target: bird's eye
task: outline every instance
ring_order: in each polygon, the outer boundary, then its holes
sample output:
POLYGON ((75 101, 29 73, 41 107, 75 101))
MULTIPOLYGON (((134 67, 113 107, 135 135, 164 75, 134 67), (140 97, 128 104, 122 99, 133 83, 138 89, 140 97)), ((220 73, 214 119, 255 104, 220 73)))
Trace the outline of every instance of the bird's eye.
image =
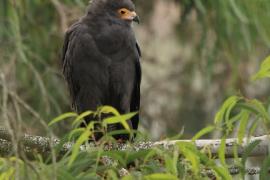
POLYGON ((123 8, 119 9, 117 10, 119 11, 117 11, 120 16, 126 15, 129 11, 127 10, 129 9, 123 8))

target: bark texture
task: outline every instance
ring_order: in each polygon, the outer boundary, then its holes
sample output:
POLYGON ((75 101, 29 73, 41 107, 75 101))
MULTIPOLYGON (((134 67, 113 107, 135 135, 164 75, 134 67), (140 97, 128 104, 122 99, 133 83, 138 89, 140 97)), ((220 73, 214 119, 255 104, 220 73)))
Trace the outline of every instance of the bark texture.
MULTIPOLYGON (((27 134, 20 137, 17 143, 12 142, 12 137, 9 133, 5 128, 0 128, 0 156, 8 156, 13 154, 16 147, 22 148, 24 153, 30 155, 33 153, 39 153, 44 156, 50 155, 51 151, 51 147, 60 146, 60 154, 64 155, 71 150, 73 146, 73 142, 69 142, 64 144, 61 144, 60 140, 52 138, 38 136, 28 135, 27 134)), ((193 142, 190 140, 175 140, 173 141, 144 142, 140 142, 135 144, 121 144, 114 146, 105 146, 106 150, 113 149, 123 150, 128 149, 132 149, 135 151, 146 150, 155 147, 160 147, 167 148, 171 147, 180 142, 193 142)), ((238 156, 241 157, 245 148, 252 142, 259 141, 259 143, 249 155, 249 157, 255 157, 268 156, 268 151, 269 139, 268 135, 264 135, 257 137, 252 137, 249 139, 245 138, 241 146, 237 144, 238 156)), ((202 139, 194 141, 195 144, 198 149, 201 149, 207 146, 209 151, 210 150, 213 156, 217 155, 219 147, 220 149, 221 140, 219 139, 211 140, 213 139, 202 139)), ((226 139, 226 146, 225 157, 230 158, 234 157, 234 146, 237 142, 237 138, 226 139)), ((258 174, 261 170, 258 168, 250 168, 246 169, 246 173, 250 175, 258 174)), ((241 170, 237 167, 229 168, 230 174, 239 174, 241 170)), ((92 146, 81 146, 81 150, 84 151, 92 146)), ((211 175, 211 171, 205 173, 211 175)))

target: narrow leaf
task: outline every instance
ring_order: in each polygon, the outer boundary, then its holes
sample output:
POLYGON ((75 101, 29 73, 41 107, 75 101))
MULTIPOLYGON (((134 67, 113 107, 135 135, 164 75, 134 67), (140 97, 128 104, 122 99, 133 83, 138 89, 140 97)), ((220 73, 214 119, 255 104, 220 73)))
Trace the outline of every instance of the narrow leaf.
POLYGON ((192 141, 194 141, 198 139, 204 135, 209 133, 213 131, 215 128, 214 126, 209 126, 199 131, 192 139, 192 141))
POLYGON ((246 133, 246 129, 247 127, 250 114, 251 113, 245 110, 244 109, 241 113, 240 123, 238 133, 238 143, 241 144, 242 144, 243 140, 244 137, 246 133))
POLYGON ((252 77, 252 81, 255 81, 256 80, 265 78, 270 77, 270 56, 268 56, 262 63, 259 71, 253 76, 252 77))
POLYGON ((63 120, 68 119, 66 118, 77 117, 78 116, 77 113, 72 112, 68 112, 68 113, 63 114, 53 119, 48 125, 49 126, 50 126, 63 120))
POLYGON ((73 121, 72 126, 74 126, 79 123, 86 117, 94 113, 93 111, 87 111, 81 114, 73 121))
POLYGON ((148 180, 177 180, 179 179, 175 176, 171 174, 166 174, 156 173, 154 174, 153 174, 145 176, 144 177, 143 179, 148 180))

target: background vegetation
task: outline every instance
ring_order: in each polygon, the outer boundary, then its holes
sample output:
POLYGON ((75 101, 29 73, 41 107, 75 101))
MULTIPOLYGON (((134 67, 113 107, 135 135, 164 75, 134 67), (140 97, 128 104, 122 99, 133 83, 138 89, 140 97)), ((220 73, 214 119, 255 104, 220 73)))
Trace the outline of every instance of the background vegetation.
MULTIPOLYGON (((178 1, 151 0, 147 1, 136 0, 137 10, 141 17, 143 23, 134 27, 143 51, 142 65, 143 69, 142 96, 142 115, 141 128, 150 129, 150 134, 155 139, 179 132, 185 126, 185 136, 189 137, 210 122, 222 101, 231 94, 239 92, 249 97, 258 97, 262 99, 267 99, 270 91, 268 83, 254 84, 248 85, 249 75, 255 72, 261 59, 265 58, 269 52, 270 40, 269 24, 270 4, 267 0, 221 1, 182 0, 178 1)), ((44 134, 44 128, 40 124, 41 119, 47 122, 57 115, 70 110, 70 103, 66 87, 61 74, 60 57, 63 35, 68 26, 84 14, 88 0, 78 0, 18 1, 2 0, 0 8, 0 50, 1 94, 9 91, 9 96, 1 95, 1 122, 13 122, 22 126, 23 130, 36 134, 44 134)), ((60 124, 61 128, 56 128, 57 135, 69 130, 69 125, 60 124)))
MULTIPOLYGON (((142 65, 143 69, 141 123, 141 131, 145 131, 154 139, 175 135, 184 129, 184 136, 191 137, 199 130, 212 122, 218 109, 226 98, 234 94, 238 95, 231 99, 231 105, 245 103, 253 108, 253 113, 237 109, 223 119, 219 112, 220 121, 216 119, 218 131, 213 131, 212 136, 223 135, 224 139, 234 133, 220 131, 220 126, 234 130, 230 117, 238 117, 242 130, 245 126, 250 117, 253 121, 249 121, 252 133, 240 131, 235 133, 241 139, 243 133, 254 134, 257 124, 261 124, 263 131, 255 131, 256 135, 268 132, 269 94, 269 83, 265 81, 250 83, 250 76, 256 72, 262 59, 269 55, 270 39, 270 0, 227 0, 178 0, 135 0, 138 13, 141 17, 143 23, 134 27, 143 52, 142 65), (257 103, 253 98, 260 100, 265 104, 257 103), (260 119, 267 121, 254 121, 260 119)), ((6 127, 18 137, 23 132, 39 135, 53 135, 62 137, 71 127, 69 122, 63 121, 54 126, 52 130, 47 127, 48 122, 58 115, 71 110, 66 86, 61 74, 60 55, 64 32, 75 21, 84 14, 88 0, 27 0, 23 1, 9 0, 0 0, 0 116, 0 125, 6 127)), ((215 162, 202 155, 190 145, 178 145, 174 150, 166 152, 156 149, 137 155, 131 153, 131 157, 141 157, 132 169, 128 164, 128 160, 117 159, 117 154, 113 158, 120 162, 107 166, 97 165, 102 150, 98 149, 91 153, 80 154, 77 159, 81 166, 76 166, 76 161, 69 169, 64 169, 70 160, 66 158, 58 163, 49 164, 39 163, 43 160, 35 162, 27 162, 16 159, 1 159, 1 164, 7 177, 15 172, 15 168, 21 168, 20 175, 30 176, 51 178, 58 173, 60 177, 70 178, 74 176, 81 178, 95 177, 100 172, 106 172, 111 178, 119 176, 117 169, 124 166, 135 176, 142 177, 148 174, 165 173, 169 179, 180 177, 200 178, 205 176, 200 174, 199 168, 209 167, 222 178, 229 176, 226 170, 227 164, 223 161, 222 152, 220 153, 221 167, 211 162, 215 162), (187 161, 176 162, 180 146, 187 161), (83 162, 84 156, 92 156, 94 166, 89 167, 89 161, 83 162), (30 173, 24 169, 29 169, 35 173, 30 173), (86 174, 80 173, 84 169, 86 174)), ((264 168, 269 167, 266 160, 264 168)), ((244 162, 237 163, 244 166, 244 162)), ((227 111, 225 106, 222 111, 227 111)))
MULTIPOLYGON (((185 127, 185 134, 189 137, 212 120, 217 108, 228 95, 239 92, 251 98, 256 97, 267 99, 270 91, 268 83, 254 84, 248 84, 250 75, 255 72, 261 59, 265 58, 269 52, 270 40, 269 12, 270 4, 267 0, 221 1, 184 0, 178 1, 150 0, 146 2, 141 0, 136 0, 137 10, 141 17, 143 23, 134 27, 143 51, 142 65, 143 69, 142 96, 142 119, 141 124, 143 128, 150 129, 151 136, 156 139, 169 134, 175 134, 185 127)), ((60 57, 63 35, 68 26, 84 14, 88 0, 79 0, 17 1, 1 0, 0 27, 0 50, 1 94, 6 90, 10 96, 1 96, 2 122, 21 121, 21 125, 24 131, 39 134, 45 133, 40 123, 41 118, 46 122, 57 115, 70 110, 70 103, 66 87, 61 74, 60 57)), ((60 134, 68 129, 69 125, 60 124, 61 128, 54 131, 60 134)))

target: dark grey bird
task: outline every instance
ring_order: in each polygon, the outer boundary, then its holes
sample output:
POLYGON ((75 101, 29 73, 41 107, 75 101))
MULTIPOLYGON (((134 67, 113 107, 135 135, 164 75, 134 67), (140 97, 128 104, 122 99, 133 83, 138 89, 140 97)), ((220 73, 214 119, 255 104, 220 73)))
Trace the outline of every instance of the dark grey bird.
MULTIPOLYGON (((136 40, 132 26, 133 21, 139 22, 139 19, 135 11, 135 7, 131 0, 92 0, 85 16, 71 26, 66 33, 63 48, 62 64, 64 76, 67 82, 72 100, 72 104, 75 110, 80 113, 90 110, 95 110, 99 107, 105 105, 113 106, 122 114, 139 111, 140 105, 140 89, 141 75, 140 58, 141 54, 139 46, 136 40)), ((139 120, 139 113, 128 122, 131 128, 137 131, 139 120)), ((110 127, 110 130, 119 130, 124 128, 121 124, 117 124, 110 127)), ((116 139, 127 139, 127 135, 117 135, 116 139)), ((85 118, 86 123, 94 119, 92 117, 85 118)))

